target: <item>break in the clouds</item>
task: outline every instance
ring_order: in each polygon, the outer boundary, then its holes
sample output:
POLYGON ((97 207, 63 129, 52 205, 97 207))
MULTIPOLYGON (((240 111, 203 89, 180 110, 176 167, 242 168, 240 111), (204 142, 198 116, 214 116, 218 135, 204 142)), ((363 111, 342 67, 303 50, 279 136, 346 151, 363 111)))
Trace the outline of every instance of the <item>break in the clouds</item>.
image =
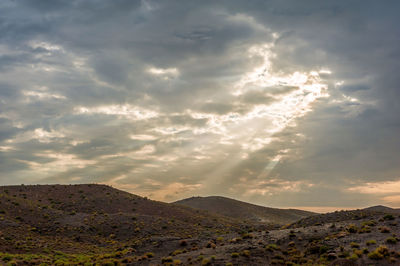
POLYGON ((224 195, 265 205, 287 207, 360 207, 372 204, 383 204, 400 207, 399 185, 400 181, 400 79, 397 72, 400 67, 400 33, 397 1, 290 1, 63 1, 5 1, 0 2, 0 176, 2 184, 34 183, 104 183, 156 199, 169 201, 193 195, 224 195))

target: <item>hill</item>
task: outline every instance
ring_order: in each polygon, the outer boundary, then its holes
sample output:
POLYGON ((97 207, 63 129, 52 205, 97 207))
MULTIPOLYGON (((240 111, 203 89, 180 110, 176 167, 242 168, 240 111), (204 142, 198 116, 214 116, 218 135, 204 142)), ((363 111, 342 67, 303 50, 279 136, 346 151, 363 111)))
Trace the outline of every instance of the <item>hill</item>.
POLYGON ((304 218, 299 220, 288 226, 293 228, 300 227, 320 225, 330 223, 335 223, 353 220, 360 220, 379 215, 390 214, 400 214, 400 210, 384 206, 378 205, 380 206, 374 206, 362 209, 350 210, 345 210, 347 211, 342 210, 324 214, 320 214, 304 218))
POLYGON ((286 229, 274 229, 259 222, 246 218, 253 210, 257 217, 265 212, 263 207, 218 197, 215 203, 221 202, 232 210, 236 207, 248 215, 242 216, 235 212, 235 218, 219 215, 211 212, 177 204, 171 204, 155 201, 102 185, 87 184, 89 185, 54 185, 14 186, 0 187, 0 265, 305 265, 396 265, 400 260, 400 215, 367 210, 358 210, 311 216, 303 219, 286 229))
POLYGON ((0 231, 2 236, 0 240, 0 251, 11 252, 34 251, 42 251, 46 248, 54 248, 65 251, 79 251, 83 246, 89 250, 96 250, 100 247, 113 246, 106 244, 121 241, 132 246, 137 246, 139 242, 146 242, 155 237, 177 237, 182 238, 196 236, 206 233, 222 233, 240 229, 242 225, 233 219, 181 206, 155 201, 112 188, 105 185, 87 184, 89 185, 58 185, 8 186, 0 187, 0 231))
POLYGON ((174 202, 175 204, 187 206, 198 209, 209 211, 210 213, 223 215, 228 217, 245 220, 249 220, 255 222, 259 222, 275 224, 281 224, 281 225, 294 222, 300 219, 314 215, 316 213, 294 209, 282 209, 265 207, 244 202, 224 197, 216 196, 210 196, 208 197, 192 197, 174 202))
POLYGON ((374 206, 363 209, 366 210, 379 212, 386 213, 400 214, 400 209, 396 209, 385 206, 379 205, 375 206, 374 206))

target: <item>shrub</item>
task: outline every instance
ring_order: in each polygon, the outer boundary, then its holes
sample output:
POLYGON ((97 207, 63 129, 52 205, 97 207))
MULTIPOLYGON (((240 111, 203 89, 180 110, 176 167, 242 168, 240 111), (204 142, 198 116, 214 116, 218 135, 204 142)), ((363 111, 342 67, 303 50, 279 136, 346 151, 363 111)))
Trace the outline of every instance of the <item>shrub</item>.
POLYGON ((387 214, 382 218, 385 220, 393 220, 396 218, 391 214, 387 214))
POLYGON ((166 257, 163 257, 161 260, 162 264, 163 263, 173 262, 173 258, 170 256, 166 257))
POLYGON ((374 252, 370 252, 368 255, 368 258, 375 260, 379 260, 383 258, 383 255, 376 251, 372 251, 374 252))
POLYGON ((214 248, 217 246, 212 242, 211 241, 207 243, 206 248, 214 248))
POLYGON ((357 260, 359 258, 358 255, 353 253, 349 258, 349 259, 353 260, 357 260))
POLYGON ((320 254, 323 254, 327 252, 328 251, 328 247, 326 246, 320 246, 319 251, 320 254))
POLYGON ((390 237, 386 239, 386 242, 389 244, 396 244, 397 243, 397 239, 394 237, 390 237))
POLYGON ((271 251, 278 250, 281 248, 275 244, 269 244, 266 248, 266 250, 271 251))
POLYGON ((175 256, 180 254, 184 252, 183 251, 178 249, 178 250, 173 251, 170 255, 175 256))
POLYGON ((239 253, 238 253, 235 252, 231 254, 231 257, 234 258, 238 258, 239 257, 239 253))
POLYGON ((355 254, 359 257, 362 257, 363 251, 363 250, 358 249, 354 249, 353 252, 355 254))
POLYGON ((379 247, 374 250, 374 251, 369 253, 368 256, 371 259, 375 260, 379 260, 389 255, 389 251, 386 246, 379 246, 379 247))
POLYGON ((3 255, 2 259, 4 262, 11 261, 12 257, 12 256, 8 254, 4 254, 6 255, 3 255))
POLYGON ((206 259, 206 258, 202 260, 201 265, 206 266, 207 265, 211 265, 211 263, 210 259, 206 259))
POLYGON ((373 240, 369 240, 365 243, 369 246, 369 245, 373 245, 377 244, 376 240, 371 239, 373 240))
POLYGON ((153 258, 154 257, 154 253, 150 252, 146 252, 148 253, 145 253, 145 256, 148 258, 153 258))
POLYGON ((246 257, 250 257, 251 255, 250 251, 248 250, 243 250, 241 254, 242 256, 246 257))
POLYGON ((358 243, 354 242, 351 242, 350 245, 352 248, 359 248, 360 247, 358 243))
POLYGON ((370 233, 371 231, 371 230, 370 226, 366 225, 364 226, 360 229, 359 233, 370 233))
POLYGON ((381 233, 390 233, 390 229, 389 228, 384 226, 385 227, 381 227, 380 230, 381 233))
POLYGON ((253 235, 249 233, 243 233, 242 236, 243 239, 249 239, 253 238, 253 235))
POLYGON ((350 233, 357 233, 358 229, 355 224, 351 224, 345 229, 350 233))

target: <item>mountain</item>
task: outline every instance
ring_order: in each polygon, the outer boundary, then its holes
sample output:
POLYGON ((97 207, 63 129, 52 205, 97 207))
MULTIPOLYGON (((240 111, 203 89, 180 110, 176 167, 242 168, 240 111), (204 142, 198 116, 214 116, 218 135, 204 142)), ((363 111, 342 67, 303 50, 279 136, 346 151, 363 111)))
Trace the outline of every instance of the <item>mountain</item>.
POLYGON ((207 197, 193 197, 173 202, 176 204, 208 211, 214 214, 218 214, 237 219, 248 220, 256 222, 279 224, 281 225, 294 222, 300 219, 314 215, 316 213, 294 209, 282 209, 265 207, 244 202, 224 197, 216 196, 211 196, 207 197))

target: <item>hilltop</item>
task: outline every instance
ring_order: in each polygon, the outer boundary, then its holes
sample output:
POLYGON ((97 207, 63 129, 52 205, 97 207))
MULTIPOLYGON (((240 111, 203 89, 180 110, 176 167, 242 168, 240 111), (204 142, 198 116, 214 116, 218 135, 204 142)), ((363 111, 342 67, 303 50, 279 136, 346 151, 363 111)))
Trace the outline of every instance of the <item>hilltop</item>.
POLYGON ((311 216, 317 213, 294 209, 282 209, 266 207, 252 204, 220 196, 210 196, 208 197, 193 197, 173 202, 176 204, 187 206, 198 209, 209 211, 210 213, 223 215, 225 216, 243 220, 247 220, 255 222, 260 222, 274 224, 285 224, 292 223, 300 219, 311 216))

